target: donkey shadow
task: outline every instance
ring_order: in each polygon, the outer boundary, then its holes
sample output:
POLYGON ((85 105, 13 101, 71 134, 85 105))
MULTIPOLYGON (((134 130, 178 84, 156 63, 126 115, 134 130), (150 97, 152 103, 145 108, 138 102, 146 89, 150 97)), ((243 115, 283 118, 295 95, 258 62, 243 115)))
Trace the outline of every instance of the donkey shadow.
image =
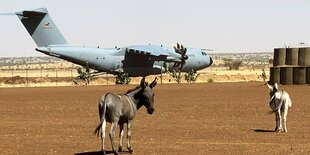
MULTIPOLYGON (((87 152, 75 153, 75 155, 102 155, 102 151, 94 151, 90 152, 87 152)), ((112 153, 112 151, 108 151, 110 152, 106 151, 107 155, 108 154, 112 153)))
POLYGON ((265 129, 251 129, 255 132, 275 132, 275 130, 265 129))
MULTIPOLYGON (((90 151, 92 152, 87 152, 75 153, 75 155, 102 155, 102 151, 90 151)), ((129 154, 129 151, 120 151, 122 152, 117 152, 120 154, 129 154)), ((114 154, 114 152, 112 151, 105 151, 106 154, 114 154)))

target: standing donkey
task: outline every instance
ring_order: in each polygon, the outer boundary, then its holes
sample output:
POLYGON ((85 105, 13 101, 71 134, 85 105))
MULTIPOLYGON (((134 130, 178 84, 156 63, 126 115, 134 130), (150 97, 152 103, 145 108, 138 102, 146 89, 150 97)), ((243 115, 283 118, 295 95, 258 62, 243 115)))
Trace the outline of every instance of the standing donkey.
POLYGON ((113 152, 117 155, 122 149, 122 143, 124 131, 123 130, 124 124, 127 123, 127 147, 130 153, 134 152, 131 147, 131 132, 132 122, 138 109, 143 106, 147 107, 147 112, 151 115, 154 111, 153 105, 154 101, 154 94, 152 90, 157 84, 157 78, 149 85, 145 82, 145 78, 141 78, 140 85, 133 89, 129 90, 126 94, 122 94, 108 93, 102 96, 102 97, 99 101, 99 112, 100 122, 98 126, 95 131, 98 136, 101 129, 102 149, 103 154, 105 154, 105 149, 104 145, 105 135, 106 122, 111 123, 111 128, 109 134, 113 152), (116 128, 119 123, 120 127, 120 137, 119 148, 116 152, 114 141, 114 137, 116 128))
POLYGON ((286 123, 286 118, 288 113, 288 109, 292 106, 292 103, 288 93, 282 90, 280 92, 278 89, 278 85, 276 82, 274 86, 272 86, 267 83, 267 85, 270 91, 270 99, 269 103, 271 110, 272 108, 272 113, 274 112, 276 116, 276 126, 275 130, 276 132, 280 132, 283 131, 282 126, 282 111, 283 113, 283 120, 284 132, 287 132, 286 123))

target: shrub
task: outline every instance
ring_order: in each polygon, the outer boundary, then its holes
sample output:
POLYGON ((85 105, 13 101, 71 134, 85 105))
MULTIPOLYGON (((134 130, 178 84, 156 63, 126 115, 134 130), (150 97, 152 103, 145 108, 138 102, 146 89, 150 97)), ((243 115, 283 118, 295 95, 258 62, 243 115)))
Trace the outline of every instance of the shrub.
POLYGON ((114 82, 117 84, 129 84, 131 80, 128 74, 129 73, 119 72, 115 77, 116 81, 114 82))
POLYGON ((224 63, 225 68, 226 67, 228 67, 229 70, 239 70, 239 69, 242 65, 243 62, 240 60, 225 59, 223 59, 224 63))
POLYGON ((185 74, 185 80, 189 83, 194 83, 197 79, 197 78, 200 74, 193 70, 185 74))
POLYGON ((209 78, 207 82, 209 83, 213 83, 215 81, 211 78, 209 78))
POLYGON ((169 72, 170 76, 172 76, 174 80, 178 83, 182 82, 181 81, 182 76, 183 76, 180 71, 173 70, 172 72, 169 72))
POLYGON ((89 71, 90 73, 90 70, 88 66, 87 65, 84 69, 84 70, 80 67, 77 69, 78 75, 73 81, 75 84, 78 84, 78 81, 81 80, 85 82, 85 85, 89 85, 90 81, 90 76, 91 78, 89 71))

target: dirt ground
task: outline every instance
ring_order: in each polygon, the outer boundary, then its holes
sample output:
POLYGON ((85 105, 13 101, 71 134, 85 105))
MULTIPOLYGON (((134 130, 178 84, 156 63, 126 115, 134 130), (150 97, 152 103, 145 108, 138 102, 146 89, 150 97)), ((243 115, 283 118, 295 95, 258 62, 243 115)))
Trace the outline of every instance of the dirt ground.
MULTIPOLYGON (((57 72, 54 70, 24 70, 0 70, 0 87, 42 87, 69 86, 73 86, 77 85, 72 81, 77 77, 77 73, 75 70, 69 69, 58 70, 57 72)), ((199 75, 197 78, 196 83, 219 82, 246 82, 263 81, 261 76, 262 68, 257 68, 253 69, 244 67, 238 70, 229 70, 225 67, 212 67, 214 66, 198 71, 199 75)), ((109 75, 104 74, 102 75, 91 78, 90 85, 115 85, 115 75, 109 75)), ((172 76, 168 74, 162 74, 162 82, 168 84, 176 83, 172 76)), ((138 84, 140 81, 140 77, 132 77, 130 84, 138 84)), ((181 83, 188 83, 185 79, 185 75, 184 72, 181 79, 181 83)), ((268 78, 269 76, 269 68, 267 66, 265 69, 268 78)), ((147 77, 153 79, 155 76, 160 78, 160 75, 152 75, 147 77)), ((83 85, 86 83, 80 80, 78 85, 83 85)))
MULTIPOLYGON (((280 89, 286 90, 291 96, 293 103, 292 109, 288 112, 288 133, 276 133, 271 131, 275 128, 275 116, 268 114, 269 109, 268 88, 261 82, 242 82, 238 83, 210 83, 188 84, 160 84, 155 87, 155 111, 153 115, 148 115, 144 107, 139 110, 133 124, 133 133, 132 144, 135 154, 310 154, 310 108, 309 104, 310 98, 310 87, 306 85, 300 86, 284 86, 280 85, 280 89)), ((0 154, 99 154, 101 140, 92 134, 99 121, 97 105, 101 95, 109 91, 123 93, 136 85, 117 86, 83 86, 36 88, 0 88, 0 154)), ((105 140, 107 150, 111 150, 109 138, 105 140)), ((126 155, 129 152, 121 152, 126 155)))

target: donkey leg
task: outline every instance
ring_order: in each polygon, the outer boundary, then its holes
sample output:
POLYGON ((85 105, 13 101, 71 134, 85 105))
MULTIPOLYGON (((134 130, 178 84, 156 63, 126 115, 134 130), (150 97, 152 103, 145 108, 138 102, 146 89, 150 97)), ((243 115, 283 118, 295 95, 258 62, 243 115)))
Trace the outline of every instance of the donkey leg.
POLYGON ((276 126, 275 131, 278 132, 279 132, 280 122, 279 118, 280 120, 280 116, 279 111, 277 111, 275 112, 276 120, 276 126))
POLYGON ((118 153, 115 148, 114 137, 116 128, 118 124, 117 122, 119 121, 114 121, 111 126, 110 133, 109 134, 112 147, 112 151, 113 151, 115 155, 118 155, 118 153))
POLYGON ((279 132, 282 132, 283 131, 282 120, 282 113, 280 108, 279 111, 279 132))
POLYGON ((131 130, 132 124, 131 126, 132 122, 133 121, 129 121, 127 125, 127 146, 129 153, 132 153, 133 151, 131 145, 131 130))
POLYGON ((284 132, 287 132, 286 121, 287 120, 288 108, 286 108, 284 109, 283 120, 284 132))
POLYGON ((122 145, 123 139, 124 129, 123 131, 124 124, 120 124, 120 129, 119 142, 119 147, 118 152, 121 152, 122 150, 122 145))
POLYGON ((106 120, 104 119, 102 124, 101 133, 102 144, 102 148, 101 149, 104 155, 105 155, 105 148, 104 144, 105 138, 105 132, 106 124, 106 120))

